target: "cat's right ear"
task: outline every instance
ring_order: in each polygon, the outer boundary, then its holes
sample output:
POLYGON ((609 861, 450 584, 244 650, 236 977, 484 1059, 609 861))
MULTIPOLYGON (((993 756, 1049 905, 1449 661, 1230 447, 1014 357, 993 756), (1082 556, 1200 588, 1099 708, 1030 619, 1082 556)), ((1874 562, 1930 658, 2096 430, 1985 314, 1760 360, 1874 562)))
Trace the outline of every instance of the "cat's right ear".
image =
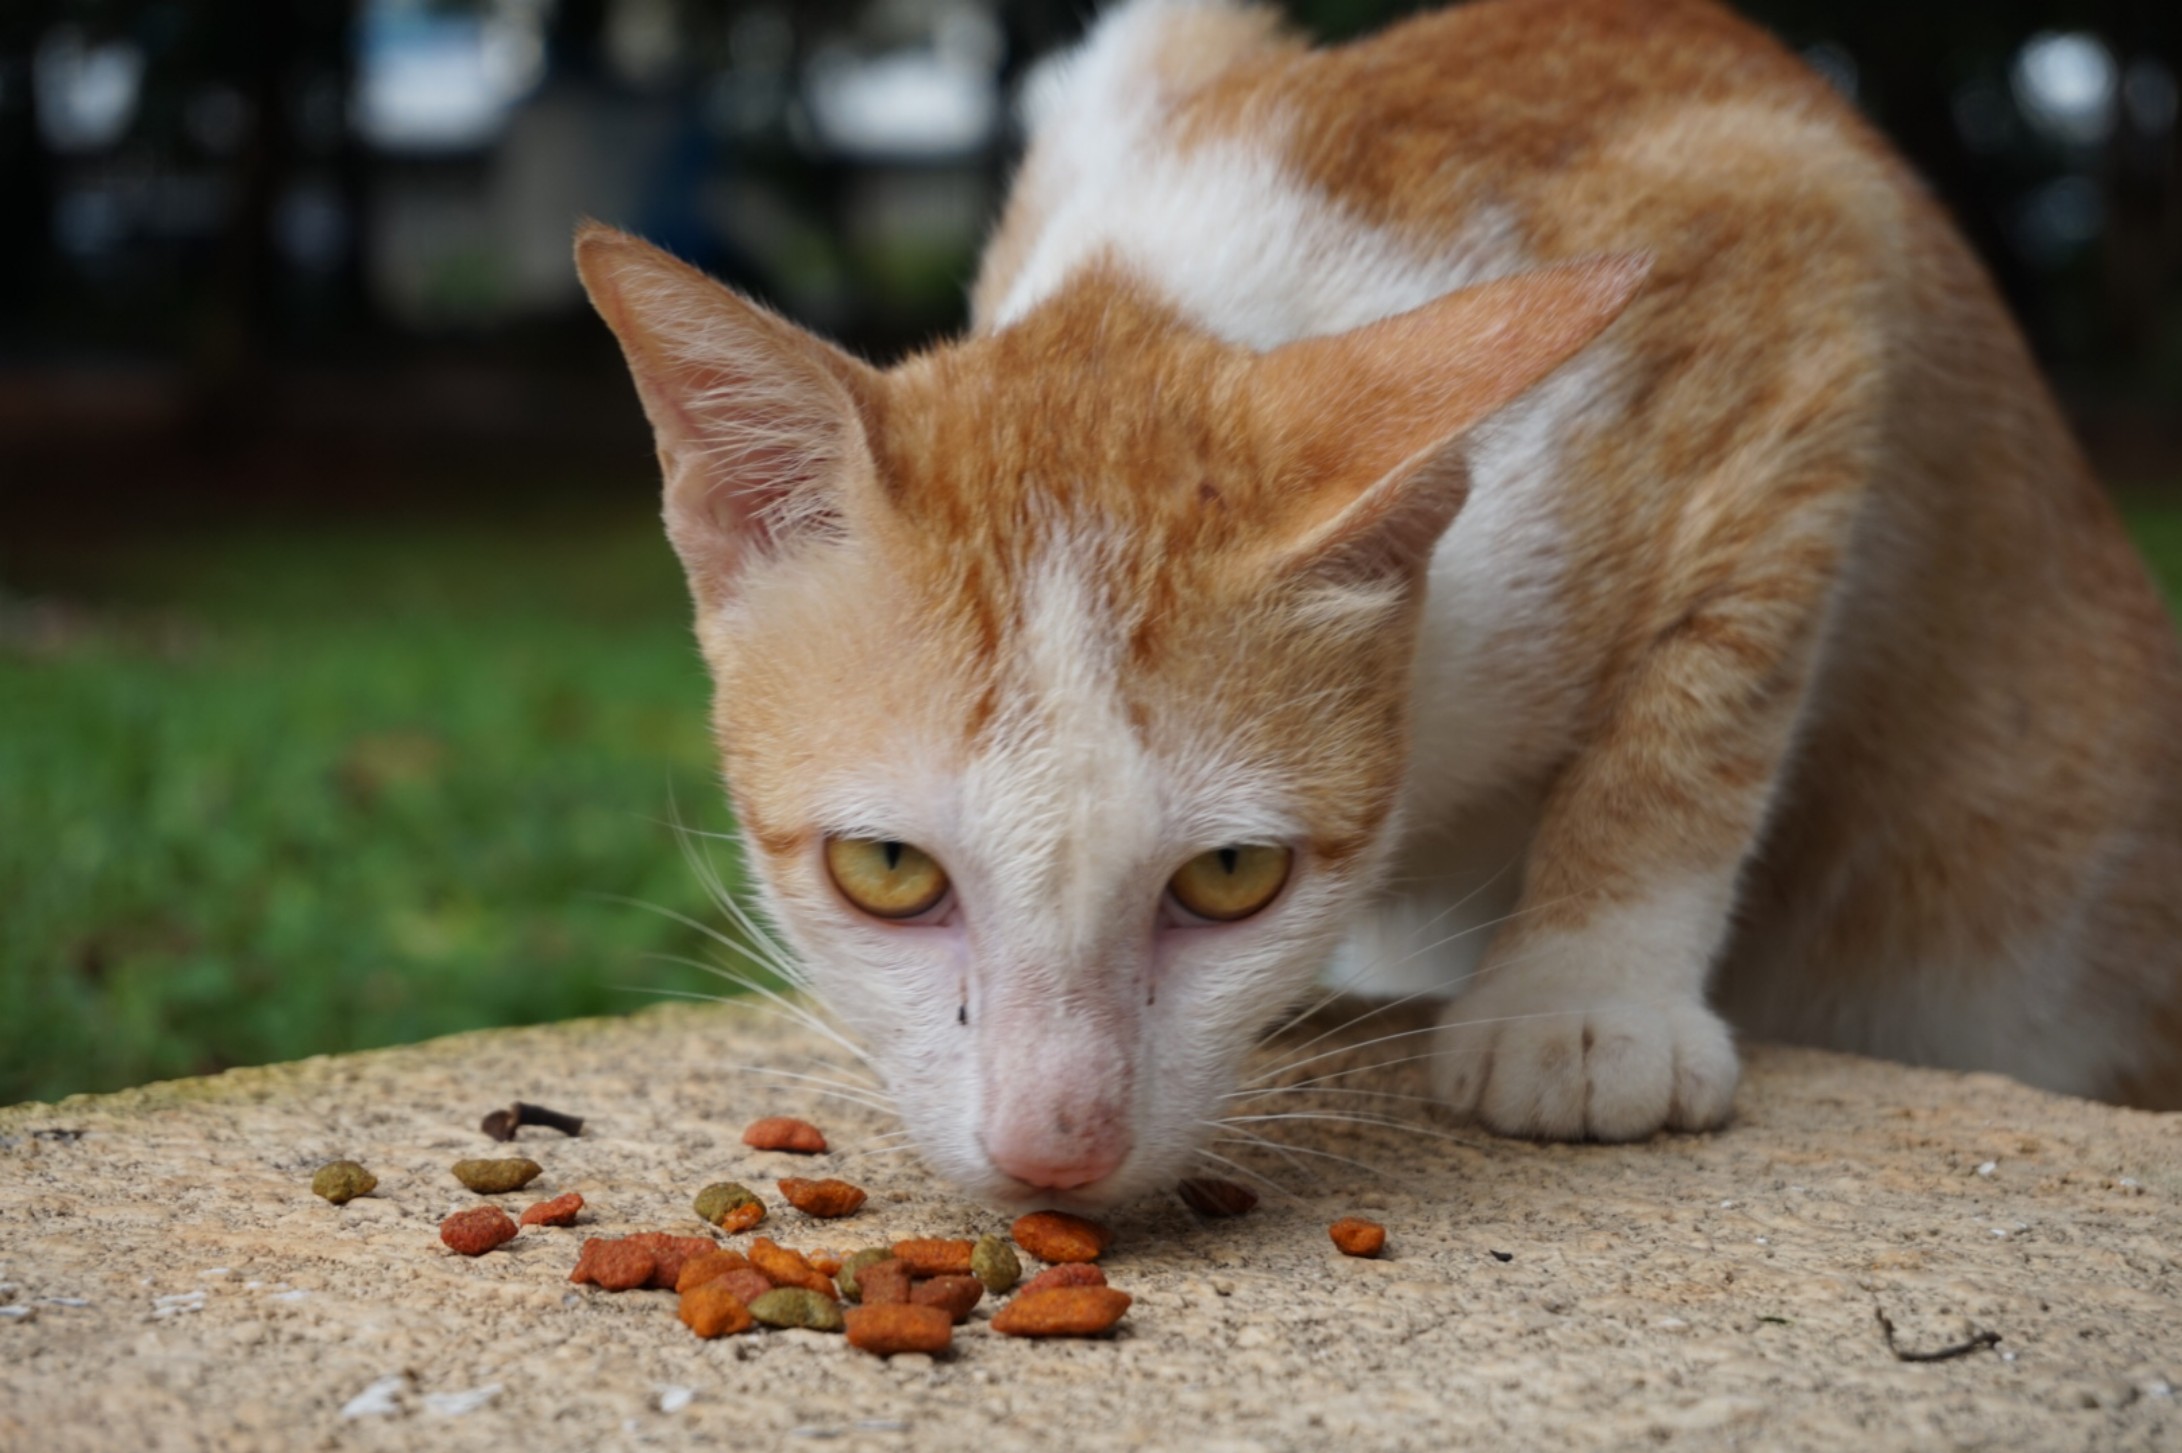
POLYGON ((753 560, 840 525, 844 491, 869 478, 873 469, 862 404, 877 389, 876 371, 645 242, 598 223, 585 223, 576 234, 575 263, 593 304, 619 340, 656 440, 663 473, 665 523, 700 607, 711 610, 733 598, 739 577, 753 560))

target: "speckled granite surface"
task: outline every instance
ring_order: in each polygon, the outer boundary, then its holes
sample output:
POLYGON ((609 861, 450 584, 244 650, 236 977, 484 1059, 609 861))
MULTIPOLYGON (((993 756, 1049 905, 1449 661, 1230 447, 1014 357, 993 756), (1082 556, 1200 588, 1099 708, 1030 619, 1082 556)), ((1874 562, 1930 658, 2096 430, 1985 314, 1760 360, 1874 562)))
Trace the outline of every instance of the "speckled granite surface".
MULTIPOLYGON (((779 1210, 764 1229, 801 1247, 1004 1229, 1002 1218, 958 1201, 883 1138, 887 1117, 733 1067, 764 1064, 809 1073, 826 1048, 743 1009, 678 1007, 621 1019, 488 1034, 0 1111, 0 1450, 620 1448, 1064 1449, 1975 1448, 2182 1448, 2182 1120, 2054 1098, 2012 1084, 1798 1051, 1755 1048, 1730 1130, 1630 1147, 1542 1146, 1306 1119, 1252 1122, 1297 1149, 1251 1163, 1290 1191, 1237 1221, 1203 1222, 1171 1200, 1120 1216, 1108 1273, 1139 1300, 1112 1340, 1036 1345, 992 1335, 982 1307, 946 1358, 871 1359, 818 1332, 774 1333, 699 1343, 675 1319, 671 1293, 602 1294, 566 1283, 582 1235, 645 1228, 696 1230, 689 1195, 711 1179, 771 1180, 817 1165, 871 1188, 871 1204, 851 1221, 821 1225, 779 1210), (591 1202, 584 1226, 539 1231, 474 1262, 443 1251, 435 1224, 471 1198, 446 1173, 455 1158, 491 1152, 477 1118, 519 1095, 589 1116, 581 1140, 529 1129, 520 1145, 547 1173, 508 1206, 575 1189, 591 1202), (829 1128, 837 1152, 816 1162, 744 1149, 740 1126, 766 1112, 804 1113, 829 1128), (362 1159, 381 1179, 376 1194, 336 1210, 308 1194, 310 1170, 338 1155, 362 1159), (1388 1258, 1366 1263, 1334 1254, 1323 1226, 1358 1209, 1391 1227, 1388 1258), (1883 1309, 1910 1351, 1997 1331, 1998 1348, 1935 1364, 1896 1361, 1876 1320, 1883 1309)), ((1415 1105, 1347 1097, 1321 1105, 1409 1120, 1415 1105)), ((1344 1082, 1411 1093, 1380 1070, 1344 1082)))

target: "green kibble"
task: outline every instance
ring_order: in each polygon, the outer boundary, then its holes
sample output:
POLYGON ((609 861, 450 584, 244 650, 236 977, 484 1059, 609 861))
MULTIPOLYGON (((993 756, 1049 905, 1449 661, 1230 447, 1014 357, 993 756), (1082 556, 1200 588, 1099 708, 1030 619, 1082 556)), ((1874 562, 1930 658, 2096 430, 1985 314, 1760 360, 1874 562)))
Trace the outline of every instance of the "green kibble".
POLYGON ((336 1206, 342 1205, 355 1198, 370 1193, 377 1185, 377 1178, 356 1161, 342 1160, 328 1163, 317 1170, 312 1181, 312 1191, 336 1206))
POLYGON ((694 1210, 700 1218, 716 1226, 722 1225, 730 1213, 741 1206, 758 1203, 759 1198, 743 1185, 732 1183, 714 1183, 703 1188, 694 1199, 694 1210))
POLYGON ((971 1256, 971 1271, 992 1295, 1000 1295, 1012 1288, 1021 1276, 1021 1264, 1013 1248, 1005 1240, 993 1235, 984 1235, 977 1240, 971 1256))
POLYGON ((465 1187, 478 1194, 498 1194, 519 1190, 542 1173, 542 1166, 526 1158, 458 1161, 452 1168, 453 1174, 465 1187))
POLYGON ((835 1280, 843 1295, 853 1301, 862 1302, 862 1292, 857 1280, 859 1272, 867 1267, 892 1258, 893 1254, 890 1248, 866 1248, 853 1253, 844 1260, 835 1280))
POLYGON ((758 1323, 779 1328, 802 1328, 825 1332, 840 1332, 845 1326, 842 1311, 834 1301, 816 1292, 803 1288, 776 1288, 759 1296, 748 1304, 749 1313, 758 1323))

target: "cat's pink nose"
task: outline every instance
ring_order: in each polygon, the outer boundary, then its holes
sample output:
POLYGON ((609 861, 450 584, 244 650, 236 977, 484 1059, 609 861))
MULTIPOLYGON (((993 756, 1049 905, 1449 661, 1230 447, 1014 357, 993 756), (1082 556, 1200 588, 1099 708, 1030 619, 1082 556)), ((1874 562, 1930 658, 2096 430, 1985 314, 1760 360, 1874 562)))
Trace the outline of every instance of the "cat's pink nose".
POLYGON ((988 1152, 994 1167, 1019 1182, 1039 1189, 1074 1190, 1097 1183, 1118 1168, 1128 1156, 1129 1144, 1125 1139, 1115 1143, 1101 1143, 1095 1147, 1062 1148, 1058 1154, 1041 1147, 990 1147, 988 1152))

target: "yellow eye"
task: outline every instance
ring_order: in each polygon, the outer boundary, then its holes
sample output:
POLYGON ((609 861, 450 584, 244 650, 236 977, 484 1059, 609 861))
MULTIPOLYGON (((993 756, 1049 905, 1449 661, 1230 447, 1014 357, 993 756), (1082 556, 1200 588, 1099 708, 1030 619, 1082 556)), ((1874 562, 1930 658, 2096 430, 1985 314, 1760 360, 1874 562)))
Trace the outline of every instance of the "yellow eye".
POLYGON ((829 838, 825 847, 826 864, 837 887, 854 905, 879 918, 900 919, 915 917, 936 905, 948 889, 948 879, 937 863, 920 849, 899 841, 857 838, 829 838))
POLYGON ((1236 921, 1250 916, 1265 908, 1284 886, 1292 863, 1292 851, 1286 847, 1265 845, 1237 845, 1206 852, 1186 863, 1172 878, 1169 889, 1178 903, 1192 914, 1216 921, 1236 921))

